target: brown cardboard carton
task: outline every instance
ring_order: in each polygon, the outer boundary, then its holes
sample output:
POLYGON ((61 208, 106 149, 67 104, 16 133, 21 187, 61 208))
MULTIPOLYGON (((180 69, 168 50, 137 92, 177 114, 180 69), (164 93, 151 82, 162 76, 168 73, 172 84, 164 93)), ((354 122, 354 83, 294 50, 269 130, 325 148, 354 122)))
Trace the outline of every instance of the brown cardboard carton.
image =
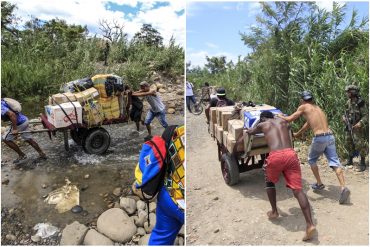
POLYGON ((210 122, 213 123, 217 123, 216 113, 217 109, 216 107, 211 107, 210 110, 210 122))
POLYGON ((223 144, 226 148, 227 145, 227 141, 228 133, 227 131, 223 131, 223 144))
POLYGON ((217 125, 216 134, 216 139, 220 142, 218 143, 223 143, 223 131, 222 127, 218 126, 217 125))
POLYGON ((275 107, 265 104, 261 104, 263 105, 256 105, 255 107, 249 106, 244 106, 240 112, 240 120, 241 118, 244 122, 244 112, 247 112, 259 110, 270 110, 275 109, 275 107))
MULTIPOLYGON (((228 134, 227 139, 227 143, 226 141, 227 145, 226 146, 229 153, 232 153, 234 149, 235 144, 236 146, 236 141, 231 134, 228 134)), ((237 147, 236 151, 239 152, 243 152, 244 150, 244 145, 242 141, 237 147)))
POLYGON ((216 116, 217 120, 217 124, 221 126, 222 126, 222 114, 223 112, 227 112, 231 113, 234 109, 234 106, 229 106, 227 107, 217 107, 216 116))
POLYGON ((97 89, 95 88, 90 88, 88 89, 78 93, 75 93, 74 96, 75 96, 77 101, 78 101, 82 104, 88 101, 88 100, 92 100, 100 98, 99 97, 99 93, 97 89))
POLYGON ((55 94, 51 96, 51 99, 49 103, 52 103, 49 105, 54 105, 58 104, 67 103, 71 101, 73 102, 77 101, 76 98, 73 93, 68 92, 66 93, 61 93, 55 94))
POLYGON ((228 120, 232 117, 233 113, 231 112, 222 112, 222 117, 221 115, 222 122, 221 120, 222 126, 224 131, 228 131, 228 120))
POLYGON ((235 138, 233 139, 237 139, 243 132, 244 123, 243 120, 235 119, 233 119, 228 121, 228 130, 230 134, 235 138))

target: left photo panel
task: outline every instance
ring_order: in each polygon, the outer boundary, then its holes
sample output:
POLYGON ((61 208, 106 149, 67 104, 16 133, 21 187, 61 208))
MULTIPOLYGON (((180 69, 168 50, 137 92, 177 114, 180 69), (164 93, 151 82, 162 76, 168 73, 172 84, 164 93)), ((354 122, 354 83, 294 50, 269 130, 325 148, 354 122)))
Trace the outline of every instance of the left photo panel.
POLYGON ((1 245, 184 245, 185 199, 185 138, 184 99, 185 1, 139 1, 105 0, 25 1, 1 1, 2 26, 1 32, 1 245))

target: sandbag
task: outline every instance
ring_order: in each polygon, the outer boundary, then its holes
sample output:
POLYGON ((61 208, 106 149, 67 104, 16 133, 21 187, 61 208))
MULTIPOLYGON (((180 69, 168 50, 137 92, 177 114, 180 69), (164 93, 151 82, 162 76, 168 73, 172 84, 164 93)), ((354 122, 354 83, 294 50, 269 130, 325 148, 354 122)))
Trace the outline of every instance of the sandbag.
POLYGON ((4 102, 5 101, 12 111, 17 112, 21 112, 22 108, 20 103, 17 101, 11 98, 3 98, 4 102))

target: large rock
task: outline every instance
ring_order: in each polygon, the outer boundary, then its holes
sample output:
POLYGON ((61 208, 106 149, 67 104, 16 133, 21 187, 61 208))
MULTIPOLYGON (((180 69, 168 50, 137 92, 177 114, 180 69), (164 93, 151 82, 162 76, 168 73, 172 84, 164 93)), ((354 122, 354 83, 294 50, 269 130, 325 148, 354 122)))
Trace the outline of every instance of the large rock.
POLYGON ((156 202, 151 202, 149 205, 149 211, 150 213, 154 213, 156 210, 157 205, 156 202))
POLYGON ((170 114, 174 114, 176 110, 174 108, 170 108, 166 111, 170 114))
POLYGON ((88 228, 84 225, 76 221, 75 220, 72 224, 68 225, 63 229, 62 236, 60 243, 60 245, 81 245, 82 242, 88 230, 88 228))
POLYGON ((103 245, 111 246, 115 243, 114 242, 105 236, 101 234, 94 229, 92 229, 88 231, 85 237, 83 244, 86 245, 94 245, 105 246, 103 245))
POLYGON ((147 246, 149 241, 150 235, 151 234, 148 234, 146 235, 141 238, 140 239, 138 243, 138 245, 143 245, 147 246))
POLYGON ((146 235, 146 232, 144 228, 140 227, 137 229, 137 235, 138 233, 141 237, 142 236, 146 235))
POLYGON ((149 216, 150 222, 150 226, 148 221, 147 220, 144 224, 144 228, 147 233, 151 233, 156 223, 156 215, 154 213, 150 213, 149 216))
POLYGON ((134 221, 136 225, 136 226, 141 227, 143 227, 145 222, 147 221, 147 212, 143 210, 139 210, 138 213, 139 211, 138 216, 138 218, 135 218, 134 221))
POLYGON ((147 205, 146 204, 144 201, 139 200, 138 202, 137 200, 137 207, 138 211, 141 210, 146 210, 147 205))
POLYGON ((136 201, 134 199, 130 198, 122 197, 120 200, 120 207, 125 210, 128 214, 132 214, 135 213, 136 209, 136 201))
MULTIPOLYGON (((98 231, 108 237, 112 240, 118 242, 125 243, 129 241, 133 237, 137 230, 137 229, 133 221, 123 210, 117 208, 113 208, 106 211, 100 215, 97 221, 97 227, 98 231)), ((135 205, 136 207, 136 202, 135 205)))

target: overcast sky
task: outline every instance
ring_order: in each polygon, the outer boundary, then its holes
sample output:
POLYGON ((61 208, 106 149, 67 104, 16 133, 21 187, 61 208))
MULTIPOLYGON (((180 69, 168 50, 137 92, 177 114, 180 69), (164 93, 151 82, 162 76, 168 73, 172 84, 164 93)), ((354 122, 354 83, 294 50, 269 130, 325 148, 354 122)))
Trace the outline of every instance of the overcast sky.
POLYGON ((99 20, 105 19, 110 20, 115 19, 124 25, 124 30, 131 37, 140 30, 143 23, 150 24, 159 31, 164 38, 166 44, 173 35, 178 43, 185 47, 185 0, 160 1, 146 0, 141 1, 135 0, 58 0, 10 0, 10 2, 15 3, 18 8, 15 13, 24 22, 30 19, 31 16, 44 20, 49 20, 57 17, 65 20, 70 24, 75 24, 86 25, 91 33, 99 33, 99 20))
MULTIPOLYGON (((186 40, 186 61, 191 62, 191 66, 203 66, 206 61, 205 56, 226 56, 228 61, 232 59, 235 63, 239 55, 243 57, 252 51, 243 42, 239 33, 248 33, 249 27, 256 24, 255 18, 258 13, 261 13, 261 8, 259 2, 233 1, 225 0, 221 2, 199 1, 188 0, 186 8, 186 33, 187 31, 186 40)), ((346 10, 346 23, 348 23, 354 8, 358 10, 359 14, 359 21, 363 16, 368 16, 369 6, 369 2, 348 2, 346 10)), ((332 9, 333 1, 322 1, 315 3, 321 8, 331 11, 332 9)))

